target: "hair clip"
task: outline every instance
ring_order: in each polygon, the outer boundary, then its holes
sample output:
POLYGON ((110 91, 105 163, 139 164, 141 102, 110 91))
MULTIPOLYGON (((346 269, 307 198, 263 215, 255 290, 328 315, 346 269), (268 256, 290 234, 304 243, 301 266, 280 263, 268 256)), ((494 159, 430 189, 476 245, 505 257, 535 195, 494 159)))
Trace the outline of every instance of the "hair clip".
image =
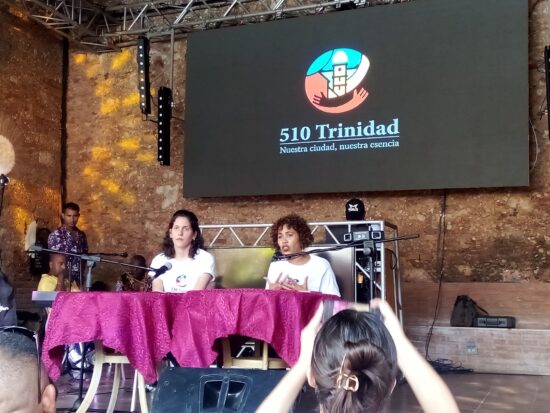
POLYGON ((358 379, 356 375, 349 375, 341 373, 338 377, 336 382, 337 386, 337 388, 342 388, 347 391, 357 392, 355 391, 357 391, 359 387, 359 383, 358 379))
POLYGON ((357 392, 359 386, 359 381, 356 375, 343 373, 343 369, 345 360, 347 355, 344 355, 341 365, 338 377, 337 376, 336 384, 337 388, 342 388, 347 391, 357 392))

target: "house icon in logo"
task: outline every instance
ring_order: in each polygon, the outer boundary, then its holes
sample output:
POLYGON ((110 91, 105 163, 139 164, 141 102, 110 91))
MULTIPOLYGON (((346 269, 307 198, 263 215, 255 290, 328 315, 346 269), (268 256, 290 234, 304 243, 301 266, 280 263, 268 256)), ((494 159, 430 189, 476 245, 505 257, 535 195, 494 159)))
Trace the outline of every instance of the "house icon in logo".
POLYGON ((305 80, 305 87, 306 95, 311 104, 319 110, 328 113, 343 113, 356 108, 367 98, 368 93, 362 84, 370 66, 369 58, 355 50, 347 48, 340 48, 327 51, 315 59, 308 69, 305 80))

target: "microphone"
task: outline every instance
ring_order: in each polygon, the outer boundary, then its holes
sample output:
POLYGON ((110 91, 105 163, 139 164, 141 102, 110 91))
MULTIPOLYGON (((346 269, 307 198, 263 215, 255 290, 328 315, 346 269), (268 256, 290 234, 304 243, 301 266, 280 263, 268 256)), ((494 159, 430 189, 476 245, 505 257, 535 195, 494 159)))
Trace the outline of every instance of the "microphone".
POLYGON ((27 252, 31 253, 36 252, 41 252, 43 249, 44 248, 40 245, 36 244, 30 246, 27 252))
POLYGON ((271 259, 271 262, 279 261, 284 259, 284 256, 278 249, 274 254, 271 259))
POLYGON ((153 274, 152 278, 155 279, 166 272, 172 268, 172 264, 170 262, 166 262, 164 265, 157 269, 154 269, 154 276, 153 274))

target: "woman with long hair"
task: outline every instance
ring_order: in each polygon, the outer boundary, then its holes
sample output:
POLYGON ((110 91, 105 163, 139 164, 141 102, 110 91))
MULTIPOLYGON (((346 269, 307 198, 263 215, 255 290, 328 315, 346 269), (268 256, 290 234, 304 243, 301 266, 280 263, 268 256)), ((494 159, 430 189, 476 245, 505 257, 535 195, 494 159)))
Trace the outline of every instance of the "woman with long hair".
POLYGON ((186 210, 178 210, 173 215, 169 223, 163 242, 163 252, 155 257, 151 263, 151 267, 158 269, 165 265, 170 268, 153 281, 153 291, 176 292, 185 292, 191 290, 198 290, 205 289, 216 278, 214 257, 204 250, 204 241, 201 234, 198 219, 193 212, 186 210))
POLYGON ((371 309, 379 309, 373 312, 364 312, 348 309, 337 313, 320 326, 323 311, 321 307, 301 333, 301 353, 298 361, 264 401, 256 412, 261 413, 268 413, 288 412, 307 378, 308 382, 315 390, 321 413, 374 413, 383 411, 394 388, 399 367, 407 380, 425 413, 459 413, 458 407, 448 387, 405 336, 400 324, 390 306, 385 302, 376 299, 371 302, 371 309))

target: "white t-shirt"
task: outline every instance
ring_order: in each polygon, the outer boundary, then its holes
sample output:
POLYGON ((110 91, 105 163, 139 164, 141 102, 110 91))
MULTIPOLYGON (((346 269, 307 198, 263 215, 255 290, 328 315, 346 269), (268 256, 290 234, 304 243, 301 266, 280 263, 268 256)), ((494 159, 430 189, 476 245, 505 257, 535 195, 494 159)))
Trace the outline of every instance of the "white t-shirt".
POLYGON ((272 283, 276 282, 278 277, 282 272, 282 275, 279 280, 281 282, 287 277, 295 280, 298 284, 303 285, 307 276, 307 286, 309 291, 313 291, 340 296, 340 294, 335 275, 331 267, 329 262, 325 259, 315 255, 310 255, 310 259, 307 263, 300 265, 294 264, 287 260, 276 261, 271 263, 268 272, 268 280, 272 283))
POLYGON ((200 248, 193 259, 189 258, 182 260, 173 258, 169 259, 162 253, 154 257, 151 263, 151 267, 158 269, 168 262, 172 263, 172 268, 158 277, 163 283, 164 292, 185 292, 193 289, 199 277, 204 274, 209 274, 213 281, 216 277, 214 256, 200 248))

